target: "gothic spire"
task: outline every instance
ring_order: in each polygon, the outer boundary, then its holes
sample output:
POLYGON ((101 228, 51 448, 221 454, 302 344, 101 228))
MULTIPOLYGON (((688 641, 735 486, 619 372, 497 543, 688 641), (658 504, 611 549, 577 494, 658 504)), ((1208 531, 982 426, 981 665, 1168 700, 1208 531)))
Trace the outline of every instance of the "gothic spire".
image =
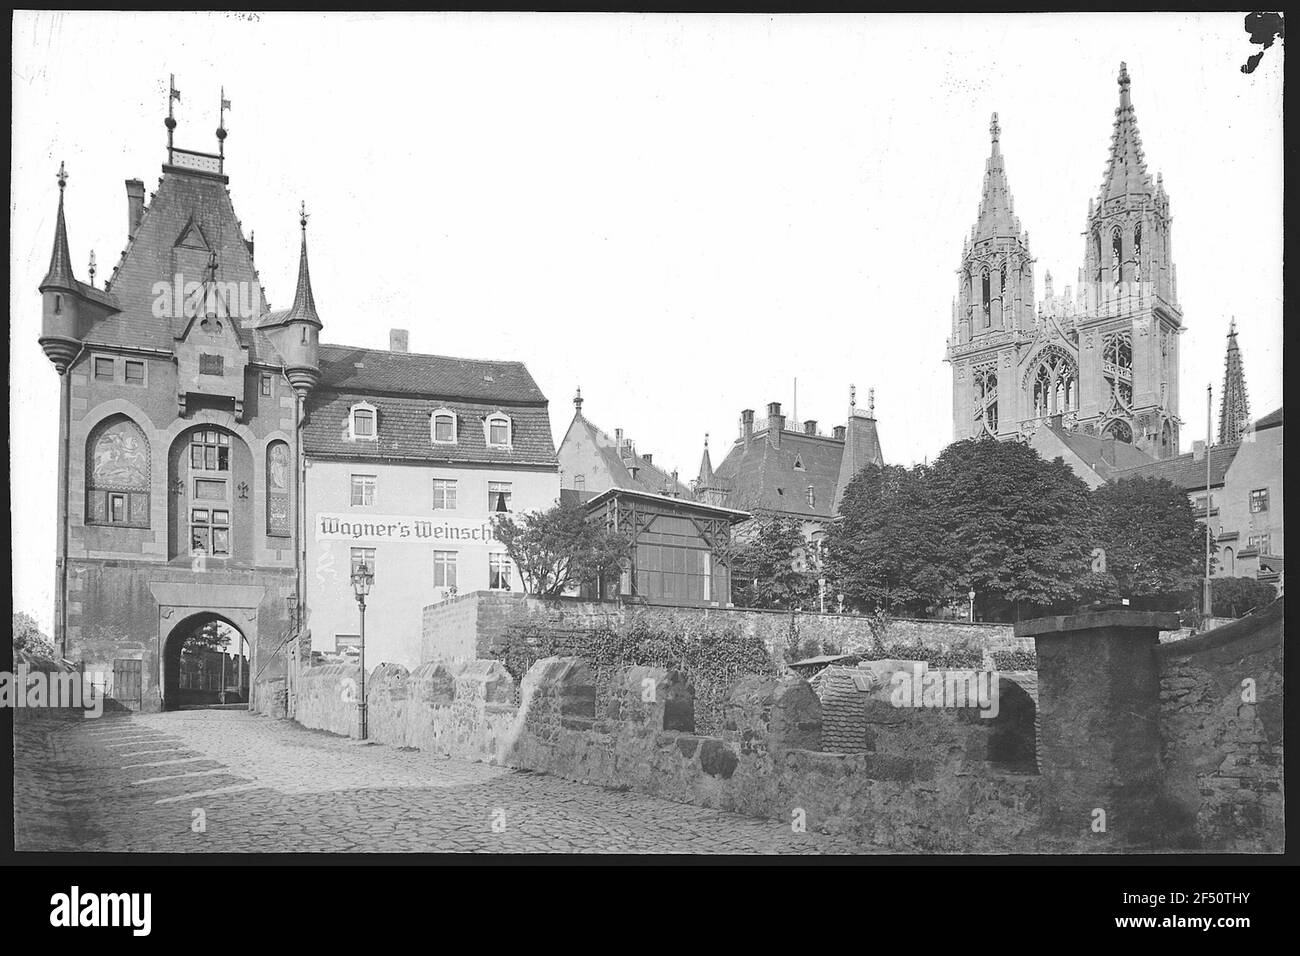
POLYGON ((704 440, 704 447, 697 480, 697 486, 701 488, 707 488, 711 487, 714 481, 714 474, 709 451, 709 446, 708 435, 706 432, 704 440))
POLYGON ((301 321, 321 328, 323 324, 317 313, 310 281, 306 235, 306 230, 308 215, 303 202, 300 209, 300 223, 302 234, 299 271, 294 300, 291 309, 282 321, 286 323, 301 321))
POLYGON ((64 212, 64 192, 68 176, 64 164, 61 162, 57 178, 60 190, 57 214, 55 239, 49 268, 40 288, 50 287, 75 288, 75 280, 72 268, 64 212))
POLYGON ((1145 196, 1153 193, 1152 182, 1146 166, 1135 114, 1130 95, 1130 80, 1125 63, 1121 62, 1118 79, 1120 99, 1115 115, 1110 154, 1099 199, 1103 208, 1109 200, 1134 195, 1145 196))
POLYGON ((1225 361, 1225 371, 1219 425, 1219 444, 1237 443, 1250 424, 1250 413, 1240 349, 1238 344, 1234 318, 1230 324, 1225 361))
POLYGON ((990 124, 991 152, 987 160, 978 218, 972 237, 975 242, 999 236, 1016 237, 1021 233, 1019 221, 1013 211, 1013 204, 1000 147, 1000 126, 997 113, 993 113, 990 124))

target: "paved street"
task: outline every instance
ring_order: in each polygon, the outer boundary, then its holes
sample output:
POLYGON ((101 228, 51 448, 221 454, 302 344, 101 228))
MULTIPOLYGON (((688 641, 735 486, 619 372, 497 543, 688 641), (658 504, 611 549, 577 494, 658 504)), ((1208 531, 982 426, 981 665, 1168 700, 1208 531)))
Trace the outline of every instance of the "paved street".
POLYGON ((241 711, 198 710, 149 715, 109 715, 97 720, 29 719, 19 723, 15 732, 15 817, 17 850, 197 852, 322 852, 673 853, 805 854, 861 852, 858 848, 822 835, 792 833, 788 825, 578 784, 547 775, 522 772, 381 745, 366 745, 241 711))

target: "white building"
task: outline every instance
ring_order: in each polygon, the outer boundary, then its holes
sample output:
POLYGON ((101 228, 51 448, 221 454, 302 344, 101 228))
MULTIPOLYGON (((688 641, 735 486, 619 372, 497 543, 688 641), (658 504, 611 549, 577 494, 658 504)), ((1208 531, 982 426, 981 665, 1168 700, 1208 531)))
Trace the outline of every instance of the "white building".
POLYGON ((306 516, 304 590, 313 651, 333 652, 359 640, 359 613, 350 580, 352 568, 364 559, 376 575, 366 611, 366 666, 386 661, 413 667, 420 662, 422 608, 458 592, 492 589, 522 591, 519 574, 492 532, 492 513, 549 508, 559 497, 559 476, 546 399, 522 363, 459 359, 406 352, 406 333, 394 331, 389 351, 329 345, 320 346, 321 381, 307 402, 303 429, 306 516))

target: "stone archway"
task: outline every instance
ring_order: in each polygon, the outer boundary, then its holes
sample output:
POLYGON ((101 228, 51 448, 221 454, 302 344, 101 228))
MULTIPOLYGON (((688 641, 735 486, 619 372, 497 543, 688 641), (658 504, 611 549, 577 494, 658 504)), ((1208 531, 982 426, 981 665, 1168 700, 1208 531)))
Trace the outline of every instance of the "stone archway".
POLYGON ((198 584, 178 582, 153 582, 150 589, 159 606, 159 619, 157 653, 157 669, 153 676, 157 688, 156 707, 172 709, 177 702, 175 692, 178 688, 180 647, 185 637, 199 624, 212 620, 219 620, 229 625, 241 634, 249 649, 251 674, 256 675, 259 664, 258 627, 259 609, 267 590, 259 585, 198 584))
POLYGON ((181 653, 186 640, 206 624, 217 622, 227 625, 234 630, 242 644, 248 644, 251 653, 251 646, 244 631, 224 614, 211 611, 198 611, 178 620, 162 641, 161 656, 162 681, 160 685, 162 692, 162 710, 178 710, 186 697, 181 688, 181 653))

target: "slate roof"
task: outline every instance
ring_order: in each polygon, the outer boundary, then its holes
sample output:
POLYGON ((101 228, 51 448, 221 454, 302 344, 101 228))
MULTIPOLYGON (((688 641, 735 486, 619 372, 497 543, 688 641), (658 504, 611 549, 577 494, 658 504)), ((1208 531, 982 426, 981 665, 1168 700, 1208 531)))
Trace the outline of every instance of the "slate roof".
POLYGON ((319 347, 319 361, 322 377, 321 386, 341 391, 375 393, 418 394, 423 397, 486 403, 527 404, 545 405, 547 400, 522 362, 471 359, 323 344, 319 347))
POLYGON ((715 484, 727 488, 726 504, 730 507, 753 512, 760 510, 780 512, 792 515, 827 519, 833 516, 836 491, 844 450, 844 442, 823 436, 813 436, 800 432, 782 431, 780 448, 774 447, 765 430, 754 434, 748 448, 740 438, 714 470, 715 484), (810 484, 814 490, 814 504, 808 505, 807 489, 810 484))
MULTIPOLYGON (((1110 477, 1116 480, 1133 477, 1165 478, 1187 492, 1206 488, 1206 463, 1204 458, 1197 460, 1192 452, 1135 467, 1113 471, 1110 477)), ((1210 450, 1210 486, 1223 485, 1225 475, 1239 448, 1239 444, 1213 446, 1210 450)))
POLYGON ((1105 438, 1047 423, 1046 428, 1065 446, 1096 472, 1103 479, 1110 479, 1122 470, 1153 464, 1150 456, 1132 444, 1112 438, 1105 438))
MULTIPOLYGON (((158 188, 105 287, 121 311, 96 323, 84 339, 88 345, 122 346, 171 351, 184 324, 184 316, 158 318, 153 315, 154 284, 162 280, 172 284, 179 272, 183 282, 204 282, 209 252, 217 255, 217 282, 246 282, 253 316, 260 316, 268 310, 264 295, 224 180, 167 166, 158 188), (194 238, 189 246, 179 244, 187 234, 194 238)), ((248 346, 250 361, 277 364, 280 360, 269 339, 261 331, 237 323, 241 343, 248 346)))
POLYGON ((1259 419, 1255 422, 1254 427, 1257 430, 1280 426, 1283 424, 1283 408, 1279 407, 1278 409, 1259 419))
POLYGON ((432 462, 558 466, 546 404, 521 406, 497 402, 479 402, 428 395, 376 395, 355 391, 342 391, 321 385, 308 397, 303 449, 309 456, 377 460, 416 460, 432 462), (353 405, 364 400, 377 408, 377 438, 373 440, 349 440, 348 418, 353 405), (436 446, 431 440, 430 416, 436 409, 447 407, 457 414, 457 444, 436 446), (512 446, 508 449, 487 447, 483 419, 499 410, 512 419, 512 446))
POLYGON ((813 688, 820 699, 822 724, 821 749, 826 752, 845 753, 862 753, 867 751, 866 728, 866 704, 871 677, 871 673, 855 668, 831 665, 822 670, 812 681, 813 688))
POLYGON ((583 429, 606 469, 614 486, 620 489, 659 495, 667 489, 686 499, 693 498, 689 487, 643 457, 633 452, 626 461, 620 456, 616 440, 595 425, 579 411, 575 415, 568 430, 576 428, 583 429), (630 465, 638 467, 634 478, 630 465))

